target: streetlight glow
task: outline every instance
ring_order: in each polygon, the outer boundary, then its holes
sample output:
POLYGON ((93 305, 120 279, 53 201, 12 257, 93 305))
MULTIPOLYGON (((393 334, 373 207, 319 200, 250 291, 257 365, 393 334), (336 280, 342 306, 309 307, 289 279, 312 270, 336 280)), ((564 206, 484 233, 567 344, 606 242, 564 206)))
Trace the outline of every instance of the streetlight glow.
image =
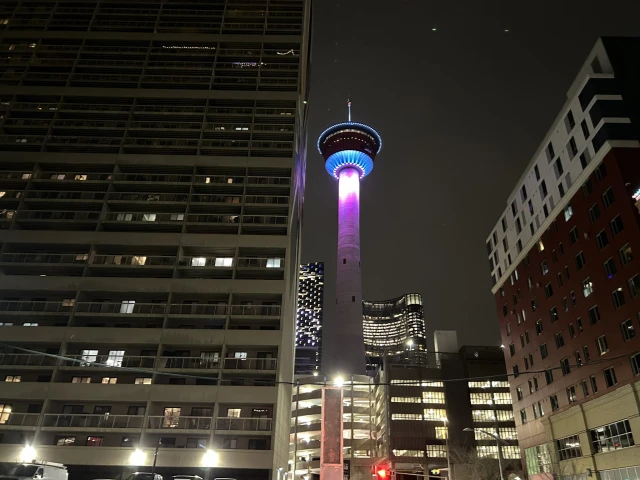
POLYGON ((34 448, 30 445, 26 445, 22 450, 20 456, 20 461, 23 462, 30 462, 34 460, 36 456, 36 453, 34 448))
POLYGON ((344 380, 342 376, 339 376, 334 379, 334 385, 339 388, 343 387, 344 383, 344 380))
POLYGON ((218 463, 218 455, 215 451, 211 450, 207 450, 203 456, 202 461, 202 466, 207 467, 215 467, 218 463))
POLYGON ((145 452, 139 449, 136 449, 135 451, 131 453, 130 458, 130 462, 129 463, 133 466, 141 466, 145 463, 146 457, 146 456, 145 452))

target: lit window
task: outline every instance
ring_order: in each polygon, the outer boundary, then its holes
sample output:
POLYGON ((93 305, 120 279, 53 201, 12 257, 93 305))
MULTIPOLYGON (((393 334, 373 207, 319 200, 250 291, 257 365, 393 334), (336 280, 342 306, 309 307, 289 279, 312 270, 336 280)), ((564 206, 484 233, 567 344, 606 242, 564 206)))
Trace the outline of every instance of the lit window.
POLYGON ((430 458, 436 457, 441 458, 447 457, 446 452, 446 446, 444 445, 426 445, 427 455, 430 458))
POLYGON ((116 384, 117 382, 117 378, 115 377, 103 377, 101 381, 102 384, 116 384))
POLYGON ((444 392, 423 392, 422 395, 422 399, 423 403, 445 404, 445 399, 444 392))
POLYGON ((99 447, 103 445, 103 443, 104 437, 90 436, 88 436, 86 446, 99 447))
POLYGON ((0 404, 0 424, 4 424, 8 421, 12 411, 12 405, 8 404, 0 404))
POLYGON ((156 214, 154 213, 143 213, 142 218, 143 221, 156 221, 156 214))
POLYGON ((91 377, 73 377, 71 383, 91 383, 91 377))
POLYGON ((134 312, 135 305, 136 301, 134 300, 122 300, 121 305, 119 313, 125 314, 129 314, 134 312))
POLYGON ((231 257, 217 257, 215 260, 215 266, 218 267, 232 267, 233 262, 233 258, 231 257))
POLYGON ((55 445, 58 446, 67 446, 74 445, 76 440, 76 436, 56 436, 55 439, 55 445))
POLYGON ((241 416, 241 409, 239 408, 228 408, 227 411, 227 417, 232 418, 240 418, 241 416))
POLYGON ((191 258, 191 266, 197 266, 195 267, 205 266, 206 264, 206 257, 195 257, 191 258))
POLYGON ((106 362, 106 366, 111 366, 122 367, 123 359, 125 351, 123 350, 110 350, 106 362))
POLYGON ((234 358, 237 359, 247 359, 247 352, 235 352, 234 354, 234 358))
POLYGON ((85 174, 74 175, 74 180, 82 181, 86 181, 87 179, 87 175, 85 174))
POLYGON ((13 383, 17 383, 21 382, 21 376, 13 375, 9 375, 5 377, 5 382, 13 383))
POLYGON ((435 420, 439 421, 443 418, 446 417, 446 410, 442 409, 424 409, 424 419, 427 420, 435 420))
POLYGON ((583 292, 584 297, 587 297, 593 293, 593 284, 590 279, 589 277, 582 282, 582 286, 583 292))
POLYGON ((82 365, 84 366, 90 363, 95 363, 97 359, 98 351, 99 350, 82 350, 81 353, 81 358, 83 361, 82 365))
MULTIPOLYGON (((170 216, 170 220, 173 221, 180 221, 184 220, 184 214, 171 214, 170 216)), ((154 215, 154 221, 155 219, 155 213, 154 215)))
POLYGON ((435 427, 436 437, 438 439, 447 439, 448 437, 448 428, 443 426, 437 426, 435 427))
POLYGON ((267 261, 266 267, 269 268, 280 268, 281 266, 281 259, 279 258, 268 258, 267 261))
POLYGON ((27 322, 22 324, 24 325, 22 326, 29 327, 33 327, 38 326, 38 323, 32 322, 27 322))
POLYGON ((145 265, 147 257, 145 256, 139 256, 137 255, 132 257, 132 261, 131 264, 134 265, 145 265))
POLYGON ((419 414, 411 414, 393 413, 392 416, 392 420, 401 420, 405 421, 416 420, 422 420, 422 416, 419 414))
POLYGON ((567 221, 572 217, 573 213, 571 205, 569 205, 565 208, 564 212, 564 216, 566 222, 567 221))
POLYGON ((137 377, 134 382, 134 384, 139 385, 141 384, 148 385, 152 383, 152 379, 148 377, 137 377))

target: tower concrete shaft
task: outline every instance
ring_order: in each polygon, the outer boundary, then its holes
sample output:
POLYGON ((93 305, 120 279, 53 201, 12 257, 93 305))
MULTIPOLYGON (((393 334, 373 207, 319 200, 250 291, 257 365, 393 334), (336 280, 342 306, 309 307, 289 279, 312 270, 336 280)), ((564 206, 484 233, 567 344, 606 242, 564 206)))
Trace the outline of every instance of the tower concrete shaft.
POLYGON ((365 369, 365 356, 362 317, 362 289, 360 255, 359 197, 360 179, 360 171, 355 168, 346 167, 339 171, 338 230, 337 257, 336 308, 336 317, 340 328, 339 332, 340 338, 338 344, 342 346, 339 358, 329 360, 329 365, 333 364, 338 373, 344 373, 363 374, 365 369))

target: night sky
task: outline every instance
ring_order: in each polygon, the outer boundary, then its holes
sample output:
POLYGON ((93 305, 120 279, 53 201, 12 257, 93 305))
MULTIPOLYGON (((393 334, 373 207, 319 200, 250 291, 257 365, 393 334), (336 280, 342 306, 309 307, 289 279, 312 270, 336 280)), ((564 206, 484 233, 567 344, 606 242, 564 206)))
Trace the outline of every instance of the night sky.
POLYGON ((383 137, 383 147, 372 173, 361 183, 361 230, 363 298, 373 300, 389 299, 410 292, 422 293, 430 347, 433 329, 457 329, 461 344, 499 344, 498 324, 492 297, 485 241, 506 204, 506 199, 564 102, 568 88, 599 35, 640 35, 640 3, 636 0, 546 0, 531 2, 504 0, 315 0, 314 13, 309 138, 303 232, 303 262, 326 261, 325 323, 334 318, 337 211, 337 182, 330 178, 315 147, 317 136, 329 125, 346 120, 346 96, 351 95, 354 120, 373 126, 383 137))

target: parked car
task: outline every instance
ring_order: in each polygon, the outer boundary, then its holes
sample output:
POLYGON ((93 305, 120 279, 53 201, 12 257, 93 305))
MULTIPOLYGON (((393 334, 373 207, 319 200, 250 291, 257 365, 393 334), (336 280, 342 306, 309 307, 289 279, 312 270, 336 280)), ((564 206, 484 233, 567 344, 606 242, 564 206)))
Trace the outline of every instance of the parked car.
POLYGON ((8 473, 4 475, 0 475, 0 480, 68 480, 68 473, 67 468, 63 464, 51 462, 37 462, 35 463, 23 463, 15 465, 10 469, 8 473))
POLYGON ((135 472, 127 476, 125 480, 163 480, 163 479, 162 475, 156 473, 156 474, 148 472, 135 472))

